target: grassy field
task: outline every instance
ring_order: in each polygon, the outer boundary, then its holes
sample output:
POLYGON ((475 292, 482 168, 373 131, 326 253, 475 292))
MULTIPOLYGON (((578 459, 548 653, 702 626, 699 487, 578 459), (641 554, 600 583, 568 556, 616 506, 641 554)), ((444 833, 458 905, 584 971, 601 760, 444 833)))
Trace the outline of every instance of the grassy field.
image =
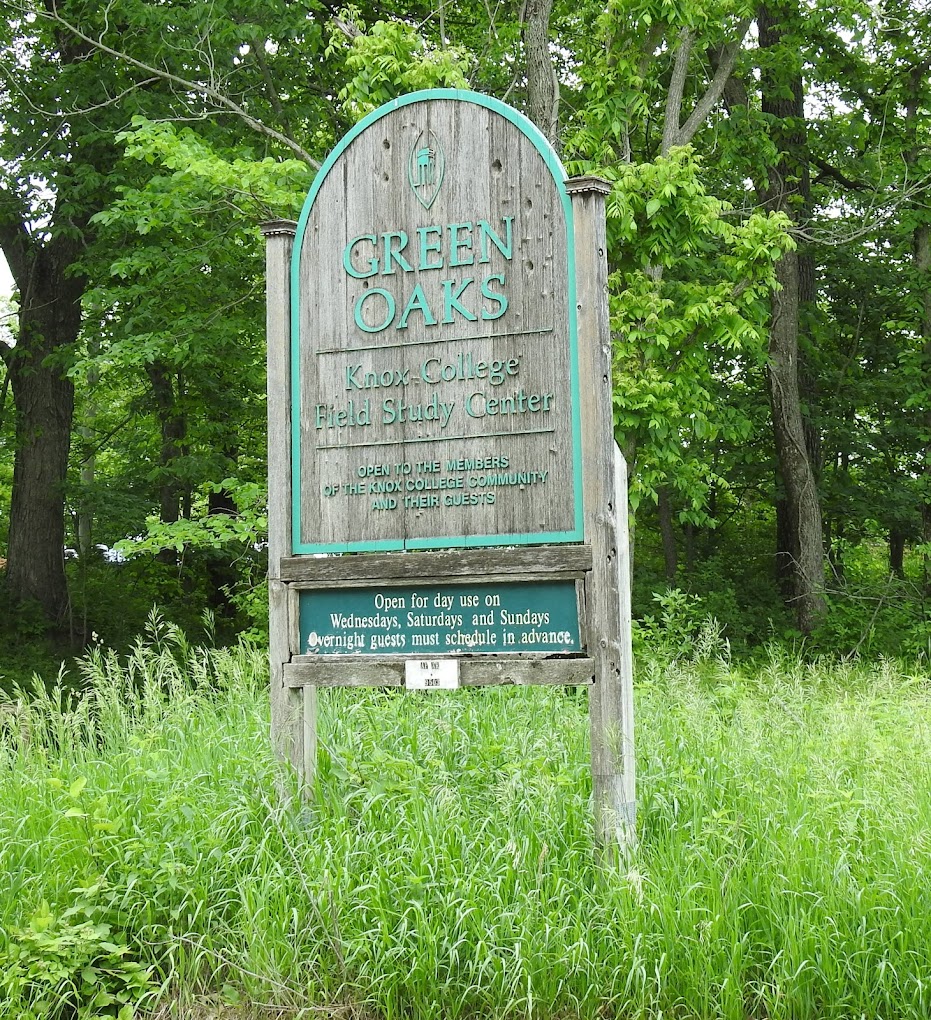
POLYGON ((486 1018, 925 1018, 931 1015, 931 711, 927 680, 892 665, 808 665, 777 655, 752 669, 721 663, 640 663, 637 696, 639 850, 623 867, 604 875, 593 866, 586 700, 555 690, 492 689, 423 695, 369 691, 322 692, 320 781, 313 802, 302 808, 284 805, 277 791, 289 782, 270 756, 262 652, 188 649, 180 635, 163 630, 125 660, 101 653, 83 663, 85 697, 67 710, 55 695, 0 707, 0 1018, 133 1016, 210 991, 226 1001, 269 1006, 268 1016, 326 1015, 419 1020, 486 1018))

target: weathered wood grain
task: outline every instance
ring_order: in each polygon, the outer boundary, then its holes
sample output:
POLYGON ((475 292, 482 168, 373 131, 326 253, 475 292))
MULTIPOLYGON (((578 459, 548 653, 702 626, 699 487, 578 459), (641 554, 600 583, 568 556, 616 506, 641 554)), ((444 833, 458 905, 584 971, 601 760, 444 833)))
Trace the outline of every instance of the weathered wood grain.
MULTIPOLYGON (((510 573, 491 573, 478 576, 468 575, 461 577, 446 575, 416 575, 406 578, 359 579, 354 578, 345 579, 334 585, 340 589, 380 587, 408 587, 413 583, 419 586, 450 585, 469 582, 488 584, 506 584, 578 580, 582 575, 576 572, 536 572, 517 575, 510 573)), ((334 587, 333 581, 298 581, 290 583, 293 588, 308 590, 330 589, 334 587)))
POLYGON ((320 184, 300 244, 300 543, 335 548, 362 542, 506 544, 511 535, 567 533, 575 528, 575 452, 573 448, 568 293, 568 248, 560 186, 528 136, 502 115, 470 101, 463 99, 433 99, 396 108, 355 137, 320 184), (411 157, 426 143, 446 162, 441 185, 428 210, 409 183, 411 157), (485 413, 513 405, 488 403, 513 398, 514 413, 485 413), (501 484, 487 480, 519 476, 533 481, 501 484), (396 314, 387 329, 370 332, 387 318, 392 306, 396 314), (403 421, 397 421, 398 400, 410 406, 403 421), (457 467, 463 461, 485 461, 488 468, 457 467), (482 501, 457 506, 460 497, 482 501), (419 407, 425 420, 410 421, 419 407), (454 378, 440 379, 447 365, 454 378))
POLYGON ((522 548, 442 550, 427 552, 372 553, 319 557, 309 556, 287 557, 280 560, 279 575, 287 581, 327 582, 340 583, 352 581, 420 580, 426 577, 483 579, 486 574, 512 575, 518 580, 529 574, 544 574, 551 578, 580 576, 592 567, 592 550, 584 545, 536 546, 522 548))
POLYGON ((276 752, 291 763, 306 783, 311 780, 313 764, 315 695, 312 689, 298 692, 284 683, 284 669, 291 656, 291 634, 288 589, 280 578, 279 563, 291 549, 290 378, 290 261, 296 224, 290 221, 275 221, 262 226, 266 244, 267 409, 268 417, 269 531, 269 572, 271 741, 276 752))
POLYGON ((277 220, 264 224, 262 228, 266 241, 267 402, 268 434, 269 520, 269 577, 280 578, 279 562, 291 552, 291 477, 290 334, 290 263, 296 226, 292 221, 277 220))
POLYGON ((633 689, 634 667, 632 644, 631 579, 630 545, 629 540, 628 474, 626 460, 615 442, 615 510, 617 521, 617 556, 616 567, 619 617, 618 626, 620 677, 620 689, 618 695, 620 742, 617 752, 620 766, 620 803, 625 808, 624 835, 630 846, 636 841, 636 779, 634 729, 634 702, 633 689))
MULTIPOLYGON (((590 658, 541 659, 517 658, 510 660, 491 658, 460 658, 460 683, 462 687, 501 685, 583 686, 592 684, 594 675, 594 661, 590 658)), ((388 659, 368 656, 326 657, 300 656, 285 668, 286 682, 296 688, 312 685, 316 687, 335 687, 404 686, 405 666, 403 659, 388 659)))
POLYGON ((620 552, 626 544, 626 479, 618 480, 612 416, 611 342, 607 303, 607 266, 604 201, 611 185, 594 177, 568 181, 574 216, 576 252, 583 460, 587 468, 585 486, 585 538, 592 551, 593 567, 586 593, 589 625, 589 649, 595 661, 595 682, 589 697, 595 827, 606 856, 611 859, 620 848, 630 848, 635 838, 632 776, 624 772, 632 763, 632 732, 629 708, 630 665, 621 641, 622 630, 630 628, 629 588, 624 587, 624 602, 619 585, 620 552))

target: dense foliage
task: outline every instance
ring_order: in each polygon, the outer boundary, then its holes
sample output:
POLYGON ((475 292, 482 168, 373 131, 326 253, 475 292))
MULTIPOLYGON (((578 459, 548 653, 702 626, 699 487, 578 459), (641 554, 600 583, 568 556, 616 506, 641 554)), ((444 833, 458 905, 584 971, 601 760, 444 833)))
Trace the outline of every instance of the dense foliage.
POLYGON ((262 219, 295 216, 321 159, 354 121, 393 96, 428 86, 476 88, 515 104, 540 124, 572 173, 598 173, 614 183, 608 202, 617 438, 630 463, 636 539, 635 612, 651 625, 670 604, 714 613, 736 651, 775 637, 842 652, 928 656, 931 529, 931 215, 928 209, 929 11, 918 1, 820 6, 788 0, 667 4, 644 0, 374 7, 231 0, 179 4, 132 0, 106 11, 80 1, 5 0, 0 14, 0 244, 15 277, 14 314, 0 320, 0 553, 9 562, 0 593, 3 627, 22 638, 49 632, 74 649, 92 638, 124 643, 156 602, 191 627, 208 608, 224 633, 262 629, 265 519, 262 219))

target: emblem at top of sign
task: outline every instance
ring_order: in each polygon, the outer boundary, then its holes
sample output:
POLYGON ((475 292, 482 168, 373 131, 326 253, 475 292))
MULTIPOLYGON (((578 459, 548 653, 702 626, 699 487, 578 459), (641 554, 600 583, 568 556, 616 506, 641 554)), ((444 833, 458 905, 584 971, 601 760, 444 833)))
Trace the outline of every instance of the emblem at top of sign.
POLYGON ((410 185, 419 202, 427 209, 431 207, 437 196, 443 181, 445 166, 444 152, 434 132, 429 129, 424 129, 419 134, 411 150, 409 161, 409 179, 410 185))

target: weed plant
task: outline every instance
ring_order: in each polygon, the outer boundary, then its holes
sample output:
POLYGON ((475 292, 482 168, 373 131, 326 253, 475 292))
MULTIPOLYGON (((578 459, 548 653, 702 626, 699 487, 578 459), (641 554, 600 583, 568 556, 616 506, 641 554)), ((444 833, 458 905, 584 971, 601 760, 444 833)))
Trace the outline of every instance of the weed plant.
POLYGON ((547 689, 492 689, 424 694, 370 690, 321 691, 318 782, 303 804, 269 751, 263 653, 247 647, 209 651, 188 646, 180 632, 160 626, 124 658, 100 650, 81 661, 84 695, 71 703, 42 685, 3 704, 0 745, 0 976, 0 1017, 137 1016, 173 995, 211 989, 286 1012, 308 1007, 349 1017, 428 1020, 555 1018, 925 1018, 931 1014, 931 718, 927 682, 894 665, 808 664, 778 652, 749 672, 715 656, 712 640, 697 661, 641 661, 637 696, 639 847, 620 866, 600 872, 593 863, 586 699, 547 689))

